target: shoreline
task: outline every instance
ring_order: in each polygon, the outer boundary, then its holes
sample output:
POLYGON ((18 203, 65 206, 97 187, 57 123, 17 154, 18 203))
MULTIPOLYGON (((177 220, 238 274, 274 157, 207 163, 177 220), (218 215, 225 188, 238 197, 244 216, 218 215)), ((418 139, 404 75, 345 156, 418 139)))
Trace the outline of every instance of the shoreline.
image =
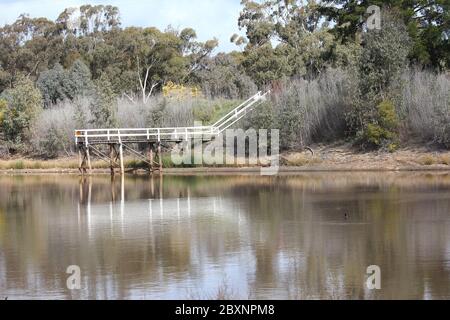
MULTIPOLYGON (((278 174, 313 172, 379 172, 436 171, 441 172, 450 171, 450 150, 434 150, 419 146, 412 146, 398 150, 392 153, 379 151, 363 152, 358 152, 349 145, 340 143, 332 145, 313 145, 314 156, 309 151, 299 152, 288 152, 280 154, 278 174)), ((44 160, 25 158, 19 158, 7 160, 0 160, 0 174, 80 174, 78 167, 78 160, 75 156, 50 160, 44 160)), ((259 174, 262 168, 268 168, 268 166, 252 165, 245 164, 241 165, 183 166, 172 166, 169 159, 167 163, 163 158, 164 167, 163 174, 185 175, 194 174, 259 174)), ((145 163, 133 158, 125 158, 125 173, 148 174, 145 163)), ((99 161, 92 161, 93 171, 89 174, 110 174, 110 169, 108 163, 99 161)))
MULTIPOLYGON (((424 172, 450 172, 450 166, 421 166, 390 168, 375 168, 371 167, 363 168, 337 167, 329 167, 313 166, 309 167, 287 166, 281 166, 276 174, 314 173, 339 172, 424 172)), ((163 174, 172 175, 176 175, 221 174, 229 175, 240 174, 260 174, 262 167, 196 167, 194 168, 167 168, 163 169, 163 174)), ((0 175, 16 174, 20 175, 27 174, 56 174, 81 175, 78 169, 64 168, 56 168, 52 169, 0 169, 0 175)), ((92 172, 84 175, 110 175, 110 169, 93 169, 92 172)), ((126 170, 125 174, 143 175, 150 173, 143 169, 130 169, 126 170)), ((116 176, 121 174, 116 171, 116 176)), ((160 173, 156 172, 157 176, 160 173)))

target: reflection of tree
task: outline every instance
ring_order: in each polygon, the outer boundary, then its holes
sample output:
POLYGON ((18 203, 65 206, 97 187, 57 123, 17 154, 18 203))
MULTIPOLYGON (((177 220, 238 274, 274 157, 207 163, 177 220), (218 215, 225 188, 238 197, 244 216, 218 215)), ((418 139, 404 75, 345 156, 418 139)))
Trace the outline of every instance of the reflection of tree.
POLYGON ((0 292, 39 294, 46 290, 67 298, 107 298, 152 297, 152 290, 188 286, 192 283, 207 283, 211 272, 229 272, 228 265, 239 262, 251 297, 266 297, 307 298, 404 298, 443 297, 450 295, 449 272, 442 263, 448 260, 448 223, 450 179, 448 175, 392 174, 317 174, 281 177, 237 176, 222 176, 164 177, 163 181, 146 177, 128 177, 124 180, 125 200, 123 219, 121 209, 121 178, 111 181, 109 176, 94 176, 81 182, 74 176, 32 176, 28 177, 6 176, 0 177, 1 192, 0 197, 0 292), (77 263, 88 277, 83 280, 90 288, 73 295, 65 288, 65 267, 77 263), (382 272, 382 290, 378 292, 364 289, 366 267, 372 264, 380 265, 382 272), (90 213, 86 212, 90 188, 90 213))
MULTIPOLYGON (((282 266, 274 274, 285 281, 274 281, 272 285, 288 288, 287 298, 351 298, 378 297, 389 298, 424 298, 426 284, 431 292, 439 292, 440 296, 446 296, 449 292, 448 286, 442 283, 442 279, 447 279, 448 271, 444 270, 437 271, 445 257, 446 243, 450 238, 447 232, 448 226, 436 227, 435 223, 446 216, 449 211, 448 193, 441 189, 435 189, 430 200, 424 195, 420 184, 417 192, 413 186, 408 192, 395 186, 372 187, 366 188, 361 185, 354 189, 351 185, 335 194, 325 194, 322 190, 308 191, 294 188, 290 190, 271 190, 270 202, 265 199, 253 202, 248 215, 268 217, 276 212, 277 217, 267 218, 273 222, 264 224, 265 232, 258 231, 259 234, 270 234, 268 241, 273 244, 275 239, 281 237, 282 245, 267 254, 273 258, 281 253, 282 259, 278 258, 277 263, 282 266), (380 265, 383 275, 383 288, 381 292, 366 290, 364 286, 366 267, 372 264, 380 265), (427 263, 423 263, 424 256, 436 263, 428 268, 427 263), (423 219, 423 225, 417 223, 417 219, 423 219), (350 218, 345 218, 344 210, 350 218), (422 250, 424 245, 430 250, 422 250), (432 272, 435 279, 430 280, 432 272), (273 226, 280 226, 274 231, 273 226)), ((268 285, 258 278, 251 286, 256 293, 268 285)))

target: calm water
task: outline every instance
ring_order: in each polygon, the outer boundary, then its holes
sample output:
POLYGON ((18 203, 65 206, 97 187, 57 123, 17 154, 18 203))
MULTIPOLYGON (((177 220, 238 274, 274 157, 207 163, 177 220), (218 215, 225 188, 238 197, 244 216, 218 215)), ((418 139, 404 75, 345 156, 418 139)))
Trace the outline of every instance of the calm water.
POLYGON ((385 298, 450 299, 450 173, 316 173, 278 177, 242 176, 170 176, 150 178, 129 176, 111 181, 110 176, 98 176, 82 180, 76 176, 0 176, 0 298, 19 299, 164 299, 243 298, 310 299, 325 298, 340 299, 385 298), (365 283, 367 278, 366 267, 377 264, 381 269, 381 290, 367 290, 365 283), (66 267, 77 264, 81 270, 81 290, 68 290, 66 286, 66 267))

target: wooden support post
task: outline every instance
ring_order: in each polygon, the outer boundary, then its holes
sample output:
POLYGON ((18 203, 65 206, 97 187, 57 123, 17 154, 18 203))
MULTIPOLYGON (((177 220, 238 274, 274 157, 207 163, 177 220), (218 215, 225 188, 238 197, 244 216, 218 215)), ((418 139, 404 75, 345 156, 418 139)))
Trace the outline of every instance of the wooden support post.
POLYGON ((111 174, 113 177, 115 173, 114 166, 115 161, 114 160, 115 154, 114 156, 115 150, 114 145, 112 144, 109 145, 110 151, 109 149, 110 166, 111 174))
POLYGON ((119 150, 120 164, 120 168, 121 174, 124 174, 124 167, 123 150, 123 146, 121 142, 119 145, 119 150))
POLYGON ((162 157, 161 146, 161 142, 158 142, 158 151, 159 167, 159 173, 162 174, 162 157))
POLYGON ((154 159, 153 154, 153 145, 152 143, 148 143, 147 147, 148 149, 148 159, 150 164, 149 165, 149 172, 152 173, 153 171, 153 163, 154 159))
POLYGON ((120 159, 119 151, 118 153, 116 146, 117 148, 117 145, 113 145, 114 149, 115 156, 114 158, 114 162, 116 163, 120 160, 119 157, 120 159))
POLYGON ((87 173, 86 164, 88 158, 87 147, 85 146, 79 146, 79 170, 82 175, 83 175, 87 173))
POLYGON ((83 159, 81 149, 83 147, 79 146, 78 147, 78 151, 79 163, 79 167, 78 165, 80 173, 83 174, 83 167, 82 169, 83 163, 83 159))
POLYGON ((85 153, 86 152, 87 161, 88 165, 89 173, 90 175, 92 171, 91 161, 90 157, 89 146, 86 146, 85 151, 86 149, 85 153))

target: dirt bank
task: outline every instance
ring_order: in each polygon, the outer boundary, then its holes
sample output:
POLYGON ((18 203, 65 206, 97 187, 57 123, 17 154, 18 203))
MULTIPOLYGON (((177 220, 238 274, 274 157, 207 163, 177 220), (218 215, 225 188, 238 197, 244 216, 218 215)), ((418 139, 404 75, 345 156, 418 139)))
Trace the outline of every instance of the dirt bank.
POLYGON ((309 151, 289 153, 281 155, 283 165, 314 169, 322 168, 328 170, 429 170, 446 170, 450 169, 450 151, 446 150, 435 150, 424 147, 410 147, 401 149, 392 153, 380 151, 364 152, 359 152, 347 144, 342 144, 338 145, 319 145, 313 146, 314 156, 309 151))
MULTIPOLYGON (((434 150, 424 147, 410 147, 401 149, 392 153, 380 151, 366 152, 360 152, 345 144, 338 145, 320 145, 312 146, 314 156, 310 151, 283 153, 280 158, 280 173, 311 171, 397 171, 450 170, 450 151, 444 150, 434 150)), ((76 157, 52 160, 20 159, 0 160, 0 172, 4 174, 11 173, 53 173, 78 174, 78 161, 76 157)), ((260 167, 238 166, 222 166, 220 167, 205 167, 165 168, 165 174, 214 173, 220 174, 233 173, 260 173, 260 167)), ((108 163, 93 160, 93 173, 109 173, 108 163)), ((125 163, 128 172, 145 172, 136 166, 137 162, 133 159, 128 159, 125 163)))

